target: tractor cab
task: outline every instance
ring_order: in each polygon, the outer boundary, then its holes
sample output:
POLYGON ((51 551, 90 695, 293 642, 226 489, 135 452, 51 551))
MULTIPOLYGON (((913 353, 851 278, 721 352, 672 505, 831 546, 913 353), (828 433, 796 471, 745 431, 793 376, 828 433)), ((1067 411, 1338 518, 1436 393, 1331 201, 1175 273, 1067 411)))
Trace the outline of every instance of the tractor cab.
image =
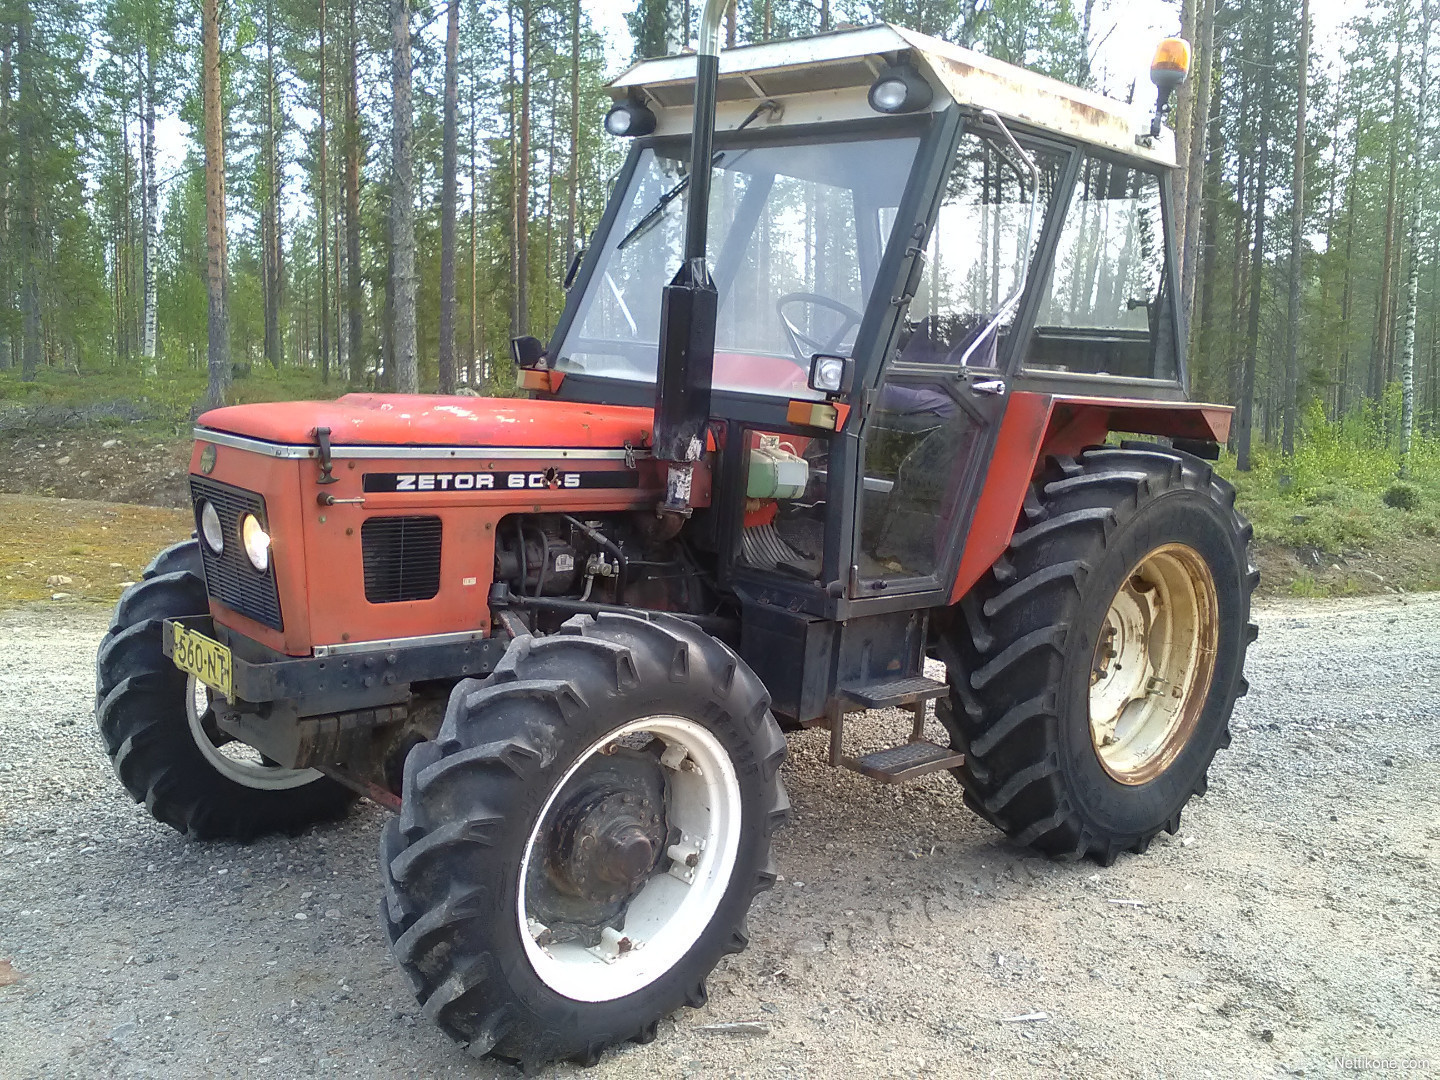
MULTIPOLYGON (((748 610, 741 629, 758 643, 746 659, 799 668, 756 624, 783 610, 802 642, 810 623, 890 613, 895 641, 919 641, 915 614, 960 594, 973 580, 957 581, 962 558, 983 569, 1000 552, 985 538, 1011 532, 1017 506, 1002 505, 998 520, 974 520, 1004 418, 1014 409, 1033 427, 1035 407, 1067 396, 1183 402, 1186 386, 1166 207, 1174 155, 1171 135, 1152 136, 1127 106, 900 27, 881 26, 726 51, 719 57, 705 259, 716 296, 706 427, 716 475, 691 532, 719 557, 718 574, 748 610)), ((521 380, 545 398, 620 404, 651 404, 663 364, 664 287, 682 262, 691 218, 695 67, 690 58, 641 62, 614 81, 607 130, 634 140, 549 344, 533 353, 521 380)), ((808 720, 822 708, 797 682, 784 704, 808 720)))

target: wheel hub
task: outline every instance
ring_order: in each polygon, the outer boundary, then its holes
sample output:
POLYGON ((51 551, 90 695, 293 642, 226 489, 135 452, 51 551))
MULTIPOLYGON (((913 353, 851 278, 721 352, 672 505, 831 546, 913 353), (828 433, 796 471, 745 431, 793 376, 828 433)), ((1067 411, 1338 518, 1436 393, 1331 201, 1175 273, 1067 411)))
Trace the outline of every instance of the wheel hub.
POLYGON ((1196 726, 1208 692, 1216 654, 1218 627, 1218 599, 1213 576, 1201 555, 1186 545, 1169 543, 1147 554, 1127 577, 1110 603, 1098 636, 1090 673, 1090 722, 1093 745, 1104 769, 1115 779, 1126 784, 1143 784, 1161 773, 1183 749, 1196 726))
POLYGON ((522 865, 515 912, 528 958, 542 981, 564 996, 581 1001, 613 1001, 650 983, 680 963, 709 924, 727 891, 740 848, 740 787, 728 750, 701 722, 663 713, 631 721, 585 750, 552 792, 535 825, 522 865))
POLYGON ((561 814, 551 837, 550 878, 559 890, 569 895, 608 904, 633 894, 654 869, 665 835, 665 827, 657 805, 648 795, 616 790, 603 791, 576 798, 561 814))

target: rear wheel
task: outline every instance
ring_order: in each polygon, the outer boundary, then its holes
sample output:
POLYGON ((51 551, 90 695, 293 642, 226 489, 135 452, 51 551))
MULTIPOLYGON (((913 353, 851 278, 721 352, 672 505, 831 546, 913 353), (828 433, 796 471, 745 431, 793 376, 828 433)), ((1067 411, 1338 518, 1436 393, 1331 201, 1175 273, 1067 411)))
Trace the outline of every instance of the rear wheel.
POLYGON ((127 791, 161 821, 194 838, 247 840, 272 831, 293 832, 313 822, 341 817, 356 796, 314 770, 286 770, 223 732, 216 722, 207 687, 177 669, 161 650, 163 620, 208 612, 197 541, 192 540, 162 551, 138 583, 123 594, 96 660, 97 724, 114 768, 127 791))
POLYGON ((606 615, 577 618, 550 638, 517 638, 492 677, 456 686, 437 742, 417 745, 406 760, 402 814, 387 825, 382 839, 383 923, 427 1015, 475 1054, 491 1053, 529 1066, 564 1057, 592 1063, 608 1044, 653 1038, 658 1020, 681 1006, 704 1004, 706 977, 723 956, 746 946, 745 918, 753 897, 775 879, 769 867, 770 834, 789 812, 778 770, 786 750, 762 684, 730 650, 686 622, 606 615))
POLYGON ((1106 865, 1122 851, 1143 852, 1160 830, 1178 831, 1181 810, 1192 795, 1205 793, 1212 756, 1231 741, 1228 725, 1235 699, 1246 691, 1243 658, 1256 629, 1249 621, 1250 597, 1259 576, 1247 560, 1251 528, 1234 509, 1234 490, 1201 459, 1165 447, 1129 444, 1052 460, 1027 497, 1021 526, 993 570, 943 620, 938 652, 949 668, 951 699, 938 712, 967 761, 956 772, 972 808, 1016 840, 1053 855, 1093 857, 1106 865))

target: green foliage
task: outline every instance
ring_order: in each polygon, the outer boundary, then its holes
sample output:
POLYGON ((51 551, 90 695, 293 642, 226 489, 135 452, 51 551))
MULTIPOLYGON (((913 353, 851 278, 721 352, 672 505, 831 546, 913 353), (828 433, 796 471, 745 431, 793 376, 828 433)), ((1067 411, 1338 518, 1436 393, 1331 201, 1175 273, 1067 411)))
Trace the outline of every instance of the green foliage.
POLYGON ((1376 426, 1371 421, 1329 423, 1315 404, 1304 415, 1303 438, 1294 457, 1287 459, 1269 447, 1256 448, 1252 472, 1237 474, 1228 456, 1221 464, 1222 472, 1236 484, 1240 506, 1250 518, 1260 542, 1339 555, 1399 539, 1428 539, 1440 534, 1440 440, 1418 438, 1410 460, 1411 479, 1402 485, 1395 482, 1400 465, 1398 452, 1377 443, 1376 426))
MULTIPOLYGON (((42 368, 34 382, 22 382, 18 371, 0 371, 0 431, 94 424, 118 428, 146 422, 181 434, 198 414, 206 387, 206 373, 202 368, 163 362, 156 377, 145 379, 137 363, 124 368, 117 365, 98 372, 78 374, 72 371, 42 368)), ((234 381, 229 404, 332 398, 351 389, 340 381, 322 385, 317 371, 287 367, 277 371, 258 364, 250 373, 234 381)))
POLYGON ((1422 502, 1419 490, 1413 485, 1401 482, 1397 482, 1386 489, 1382 496, 1382 500, 1386 506, 1399 510, 1412 511, 1420 509, 1422 502))

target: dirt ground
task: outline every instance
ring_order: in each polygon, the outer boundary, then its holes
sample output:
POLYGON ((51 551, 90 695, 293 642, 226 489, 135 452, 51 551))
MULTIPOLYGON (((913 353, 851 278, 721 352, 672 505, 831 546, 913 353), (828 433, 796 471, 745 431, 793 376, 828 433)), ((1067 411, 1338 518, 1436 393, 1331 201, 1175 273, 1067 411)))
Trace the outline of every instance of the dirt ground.
POLYGON ((98 500, 176 508, 189 507, 187 476, 192 444, 188 430, 180 434, 161 432, 153 424, 119 429, 91 426, 42 431, 33 430, 7 431, 0 427, 0 492, 47 496, 75 500, 98 500))
MULTIPOLYGON (((755 905, 750 949, 724 962, 710 981, 709 1006, 665 1020, 653 1045, 620 1047, 588 1073, 563 1065, 553 1074, 610 1077, 1092 1076, 1119 1077, 1419 1076, 1440 1074, 1440 595, 1266 605, 1249 670, 1254 689, 1236 714, 1234 747, 1216 763, 1209 795, 1187 810, 1180 833, 1110 867, 1053 863, 1014 848, 963 808, 953 781, 941 775, 896 790, 825 767, 820 733, 795 736, 786 772, 797 818, 777 841, 782 881, 755 905), (745 1034, 711 1028, 742 1020, 745 1034)), ((377 923, 375 847, 383 811, 364 806, 343 823, 245 847, 187 843, 130 802, 111 774, 90 721, 93 650, 107 619, 101 607, 42 604, 0 612, 0 1077, 514 1076, 513 1069, 467 1058, 424 1018, 387 952, 377 923)), ((855 740, 873 745, 901 731, 898 717, 870 713, 855 740)))

